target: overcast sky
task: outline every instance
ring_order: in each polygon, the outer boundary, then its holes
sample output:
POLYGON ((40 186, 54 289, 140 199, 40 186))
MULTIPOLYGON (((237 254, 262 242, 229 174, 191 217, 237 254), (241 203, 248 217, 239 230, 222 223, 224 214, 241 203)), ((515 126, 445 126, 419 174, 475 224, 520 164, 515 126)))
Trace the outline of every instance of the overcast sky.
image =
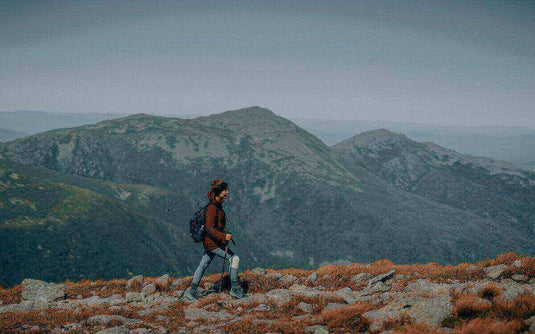
POLYGON ((0 110, 39 110, 61 112, 90 112, 180 114, 209 114, 256 105, 268 108, 284 117, 409 121, 423 123, 471 125, 519 125, 535 127, 535 1, 391 1, 213 1, 109 1, 37 2, 0 0, 0 110))

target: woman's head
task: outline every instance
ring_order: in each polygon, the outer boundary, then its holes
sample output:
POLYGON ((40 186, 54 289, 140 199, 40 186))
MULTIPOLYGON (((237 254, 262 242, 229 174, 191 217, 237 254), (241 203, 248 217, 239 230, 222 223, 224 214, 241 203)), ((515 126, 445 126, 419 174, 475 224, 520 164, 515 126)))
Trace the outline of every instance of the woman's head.
POLYGON ((220 196, 221 193, 225 191, 228 193, 228 185, 224 180, 220 179, 219 180, 215 180, 211 181, 211 190, 214 194, 216 196, 220 196))

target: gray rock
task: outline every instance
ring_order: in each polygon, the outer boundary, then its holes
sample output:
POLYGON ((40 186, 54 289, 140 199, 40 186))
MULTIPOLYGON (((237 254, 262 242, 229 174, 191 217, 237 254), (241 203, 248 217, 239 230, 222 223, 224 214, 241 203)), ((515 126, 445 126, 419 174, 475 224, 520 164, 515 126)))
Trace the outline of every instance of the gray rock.
POLYGON ((311 326, 305 327, 305 333, 316 334, 327 334, 329 333, 329 329, 327 326, 319 325, 313 325, 315 326, 311 326))
POLYGON ((276 280, 280 279, 283 275, 281 273, 277 272, 273 273, 268 273, 266 276, 266 277, 275 279, 276 280))
POLYGON ((518 295, 526 293, 529 293, 529 288, 522 285, 518 283, 511 279, 507 279, 502 281, 496 286, 503 288, 502 289, 502 293, 501 291, 500 297, 504 299, 506 301, 513 301, 518 295))
POLYGON ((169 285, 170 281, 170 278, 168 274, 164 274, 154 282, 160 285, 165 286, 169 285))
POLYGON ((353 291, 348 287, 341 289, 336 291, 335 294, 336 296, 341 298, 348 304, 353 304, 357 301, 354 295, 353 296, 353 291))
POLYGON ((128 292, 125 297, 127 302, 140 302, 144 300, 145 298, 145 294, 143 293, 132 292, 128 292))
POLYGON ((403 297, 392 302, 381 309, 367 312, 362 315, 370 321, 370 330, 375 331, 380 330, 387 319, 395 319, 401 317, 405 311, 416 323, 423 323, 431 325, 440 325, 442 321, 451 315, 452 309, 452 305, 447 295, 439 295, 440 297, 429 298, 417 297, 403 297))
POLYGON ((355 284, 360 284, 371 279, 372 277, 372 275, 368 273, 359 273, 359 274, 352 276, 351 279, 355 284))
POLYGON ((266 269, 258 267, 255 268, 250 272, 257 275, 266 275, 267 273, 266 269))
POLYGON ((179 279, 173 280, 173 282, 171 284, 170 289, 175 290, 179 287, 182 281, 182 280, 180 277, 179 279))
POLYGON ((478 295, 489 285, 493 282, 488 280, 485 279, 485 280, 478 281, 474 283, 474 286, 467 288, 467 291, 473 294, 478 295))
POLYGON ((255 309, 254 307, 253 311, 258 312, 265 312, 270 311, 270 307, 268 305, 264 304, 262 304, 258 305, 255 309))
POLYGON ((128 332, 130 334, 151 334, 155 332, 151 329, 147 328, 135 328, 137 329, 133 329, 128 332))
POLYGON ((144 277, 142 275, 138 275, 128 280, 126 284, 126 288, 129 289, 133 288, 133 287, 138 285, 142 285, 144 281, 144 277))
POLYGON ((347 306, 347 304, 337 303, 328 303, 324 309, 322 310, 325 311, 326 311, 334 309, 346 308, 347 306))
POLYGON ((89 325, 108 325, 110 322, 115 321, 119 321, 123 322, 127 319, 122 316, 118 315, 97 315, 91 317, 86 320, 89 325))
POLYGON ((23 289, 22 293, 22 297, 23 301, 31 301, 52 302, 57 300, 64 299, 66 295, 65 292, 66 287, 64 284, 60 284, 48 283, 43 281, 31 279, 24 279, 22 283, 23 289))
POLYGON ((301 302, 297 305, 297 309, 298 309, 306 313, 311 313, 312 311, 312 305, 307 303, 301 302))
POLYGON ((318 277, 317 276, 317 272, 314 272, 312 273, 306 278, 305 283, 310 284, 312 284, 316 282, 318 277))
POLYGON ((279 306, 288 302, 291 300, 291 294, 289 290, 287 289, 273 289, 275 290, 270 290, 266 295, 267 298, 274 301, 279 306))
POLYGON ((390 290, 391 290, 391 286, 381 281, 380 281, 371 286, 368 286, 357 293, 359 297, 365 296, 369 296, 380 293, 386 292, 390 290))
POLYGON ((408 312, 411 317, 417 323, 423 323, 433 325, 440 325, 442 321, 450 316, 452 312, 452 305, 450 301, 449 297, 443 298, 425 298, 412 305, 408 310, 408 312))
POLYGON ((529 278, 528 276, 521 274, 514 274, 516 275, 512 275, 511 278, 512 279, 517 282, 525 283, 528 282, 529 278))
POLYGON ((515 260, 512 265, 515 267, 520 268, 522 267, 522 261, 520 260, 515 260))
MULTIPOLYGON (((25 302, 27 303, 13 304, 11 304, 0 307, 0 313, 13 312, 27 312, 35 310, 32 303, 25 302)), ((49 304, 47 304, 42 308, 47 308, 49 304)))
POLYGON ((414 293, 418 295, 434 295, 442 293, 445 294, 449 294, 452 287, 451 285, 431 282, 425 279, 419 279, 414 282, 409 284, 405 287, 404 291, 408 293, 414 293))
POLYGON ((151 283, 142 288, 141 292, 148 296, 156 292, 156 288, 154 284, 151 283))
POLYGON ((392 270, 384 274, 379 275, 373 278, 368 281, 368 286, 370 286, 378 282, 384 282, 389 279, 393 277, 395 273, 395 270, 392 270))
POLYGON ((98 306, 106 304, 106 300, 97 296, 94 296, 90 297, 78 300, 76 301, 80 304, 83 304, 91 307, 96 306, 98 306))
POLYGON ((297 279, 297 277, 293 275, 284 275, 279 279, 279 283, 280 282, 288 284, 295 282, 297 279))
POLYGON ((508 267, 508 266, 502 264, 500 265, 487 267, 482 269, 487 277, 494 280, 499 278, 502 274, 508 267))
POLYGON ((383 308, 378 310, 369 311, 361 315, 369 321, 370 325, 369 330, 373 332, 380 330, 383 326, 384 322, 390 319, 396 319, 401 316, 399 310, 388 310, 383 308))
POLYGON ((154 313, 167 311, 169 307, 169 304, 165 303, 158 305, 154 305, 142 310, 138 311, 137 314, 141 316, 146 316, 154 313))
POLYGON ((200 319, 204 320, 209 319, 228 320, 233 318, 234 316, 223 310, 223 311, 216 312, 212 312, 201 309, 193 308, 186 308, 185 310, 184 308, 185 317, 186 319, 191 320, 200 320, 200 319))
POLYGON ((525 320, 525 323, 528 327, 529 325, 529 329, 531 332, 535 332, 535 315, 525 320))
POLYGON ((127 334, 128 332, 129 331, 125 328, 120 326, 115 327, 111 328, 96 332, 96 334, 127 334))

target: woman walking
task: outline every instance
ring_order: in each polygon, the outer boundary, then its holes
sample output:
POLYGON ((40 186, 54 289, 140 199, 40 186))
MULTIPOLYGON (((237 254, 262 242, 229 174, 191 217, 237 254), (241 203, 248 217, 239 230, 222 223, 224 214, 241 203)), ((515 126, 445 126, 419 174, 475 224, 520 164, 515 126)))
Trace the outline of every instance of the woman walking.
POLYGON ((222 205, 228 195, 228 184, 221 179, 211 181, 211 189, 207 194, 210 202, 205 213, 205 224, 206 234, 203 240, 205 251, 198 267, 195 272, 192 280, 190 289, 187 294, 187 298, 191 300, 197 299, 199 295, 197 288, 205 271, 216 255, 229 261, 229 266, 231 285, 230 295, 236 298, 244 298, 244 293, 238 281, 238 275, 239 257, 227 246, 233 235, 225 232, 226 220, 226 216, 224 211, 222 205))

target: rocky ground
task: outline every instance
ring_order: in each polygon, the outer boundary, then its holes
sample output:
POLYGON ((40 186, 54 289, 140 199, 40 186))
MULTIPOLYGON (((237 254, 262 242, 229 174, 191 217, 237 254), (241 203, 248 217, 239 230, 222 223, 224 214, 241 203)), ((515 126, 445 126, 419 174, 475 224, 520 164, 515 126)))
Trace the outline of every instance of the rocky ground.
MULTIPOLYGON (((329 265, 312 270, 285 269, 279 270, 257 268, 240 273, 240 279, 249 296, 240 300, 230 298, 227 280, 222 293, 214 293, 192 302, 180 296, 192 277, 173 278, 166 275, 155 277, 134 276, 128 280, 65 282, 59 285, 26 278, 20 285, 7 289, 0 289, 0 332, 55 333, 312 333, 535 333, 535 258, 508 253, 489 260, 452 266, 442 266, 436 263, 405 265, 396 265, 386 259, 369 264, 329 265)), ((204 289, 210 289, 220 275, 208 275, 203 278, 204 289)))

